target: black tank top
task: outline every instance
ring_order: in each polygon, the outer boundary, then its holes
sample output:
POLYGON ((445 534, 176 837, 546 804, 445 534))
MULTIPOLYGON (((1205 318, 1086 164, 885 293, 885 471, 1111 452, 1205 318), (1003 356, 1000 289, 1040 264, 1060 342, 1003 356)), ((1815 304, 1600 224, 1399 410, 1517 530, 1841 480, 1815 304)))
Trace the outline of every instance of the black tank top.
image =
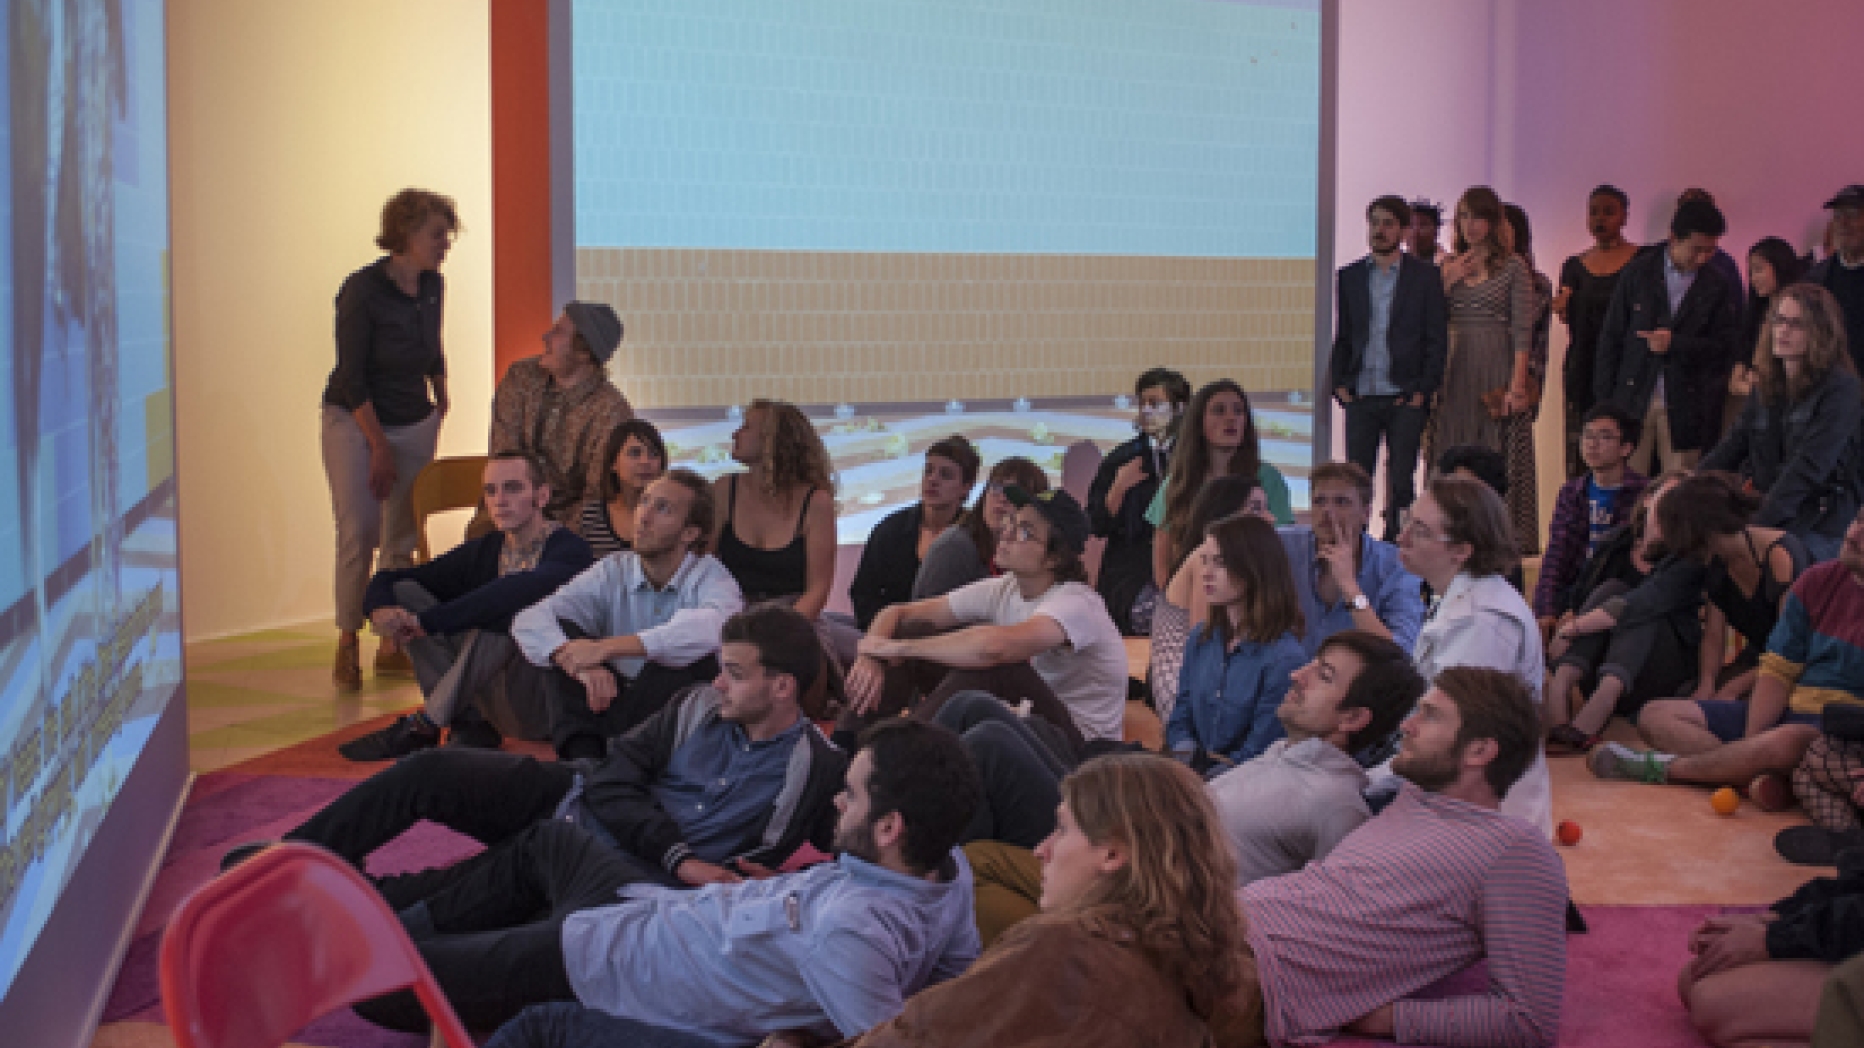
POLYGON ((1802 541, 1795 534, 1784 533, 1764 551, 1755 550, 1751 535, 1745 535, 1751 555, 1759 566, 1760 580, 1753 596, 1743 594, 1719 559, 1712 563, 1704 593, 1723 613, 1730 627, 1739 632, 1756 652, 1764 651, 1769 637, 1777 621, 1780 599, 1809 565, 1810 557, 1802 541), (1793 580, 1783 583, 1775 578, 1768 563, 1771 553, 1776 546, 1786 549, 1792 560, 1793 580))
POLYGON ((730 478, 727 513, 716 553, 718 559, 736 579, 747 603, 800 595, 806 590, 808 561, 802 526, 815 489, 811 488, 806 494, 799 513, 794 537, 786 546, 773 550, 760 549, 743 542, 735 533, 736 474, 730 478))

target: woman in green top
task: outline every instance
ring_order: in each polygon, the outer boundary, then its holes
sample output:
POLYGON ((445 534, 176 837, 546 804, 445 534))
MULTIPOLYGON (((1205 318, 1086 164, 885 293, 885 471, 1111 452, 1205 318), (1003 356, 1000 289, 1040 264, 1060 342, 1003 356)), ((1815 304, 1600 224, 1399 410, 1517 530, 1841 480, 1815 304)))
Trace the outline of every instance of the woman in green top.
POLYGON ((1155 583, 1162 591, 1170 580, 1171 568, 1202 538, 1185 534, 1193 500, 1209 478, 1226 475, 1255 476, 1279 526, 1294 524, 1287 483, 1278 470, 1261 460, 1258 436, 1248 398, 1240 386, 1231 379, 1220 379, 1201 388, 1193 397, 1180 428, 1180 436, 1172 456, 1170 475, 1147 510, 1146 519, 1155 526, 1153 563, 1155 583))

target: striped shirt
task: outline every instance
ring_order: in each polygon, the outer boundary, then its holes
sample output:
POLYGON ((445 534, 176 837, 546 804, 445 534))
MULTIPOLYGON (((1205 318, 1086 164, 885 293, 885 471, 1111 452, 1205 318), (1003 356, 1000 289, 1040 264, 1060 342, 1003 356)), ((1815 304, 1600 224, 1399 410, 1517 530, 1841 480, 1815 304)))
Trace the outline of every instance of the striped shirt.
POLYGON ((1818 713, 1829 702, 1864 704, 1864 586, 1841 561, 1829 561, 1807 570, 1791 588, 1760 663, 1760 673, 1780 679, 1790 688, 1789 706, 1796 713, 1818 713))
POLYGON ((1391 806, 1348 836, 1325 858, 1296 873, 1255 882, 1239 890, 1266 1004, 1266 1029, 1272 1045, 1323 1045, 1350 1023, 1390 1003, 1394 1006, 1396 1042, 1460 1048, 1541 1048, 1557 1038, 1565 970, 1565 907, 1568 894, 1563 865, 1542 833, 1495 811, 1425 791, 1407 783, 1391 806), (1410 996, 1487 959, 1488 988, 1485 993, 1414 1000, 1410 996))

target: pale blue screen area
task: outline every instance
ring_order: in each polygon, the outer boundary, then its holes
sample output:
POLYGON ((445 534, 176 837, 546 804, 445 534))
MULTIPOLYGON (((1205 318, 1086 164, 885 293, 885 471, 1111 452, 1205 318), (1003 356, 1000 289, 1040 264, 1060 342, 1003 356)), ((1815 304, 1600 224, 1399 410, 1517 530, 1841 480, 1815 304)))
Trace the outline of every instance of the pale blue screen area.
POLYGON ((1011 252, 1229 257, 1313 257, 1315 243, 1321 38, 1319 0, 1244 3, 1213 0, 848 0, 683 0, 575 0, 572 19, 576 242, 581 246, 940 252, 1011 252))

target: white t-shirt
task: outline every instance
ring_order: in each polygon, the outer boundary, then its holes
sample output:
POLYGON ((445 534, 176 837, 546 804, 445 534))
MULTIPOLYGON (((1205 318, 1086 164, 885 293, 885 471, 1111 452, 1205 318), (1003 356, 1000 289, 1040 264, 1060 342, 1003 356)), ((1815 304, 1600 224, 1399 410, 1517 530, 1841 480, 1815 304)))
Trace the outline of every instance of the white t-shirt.
POLYGON ((1032 601, 1024 599, 1012 574, 968 584, 945 595, 952 612, 961 622, 1005 626, 1018 625, 1039 614, 1056 621, 1068 642, 1032 657, 1031 666, 1067 706, 1084 739, 1122 739, 1129 668, 1124 643, 1099 594, 1083 583, 1067 582, 1055 585, 1032 601))

